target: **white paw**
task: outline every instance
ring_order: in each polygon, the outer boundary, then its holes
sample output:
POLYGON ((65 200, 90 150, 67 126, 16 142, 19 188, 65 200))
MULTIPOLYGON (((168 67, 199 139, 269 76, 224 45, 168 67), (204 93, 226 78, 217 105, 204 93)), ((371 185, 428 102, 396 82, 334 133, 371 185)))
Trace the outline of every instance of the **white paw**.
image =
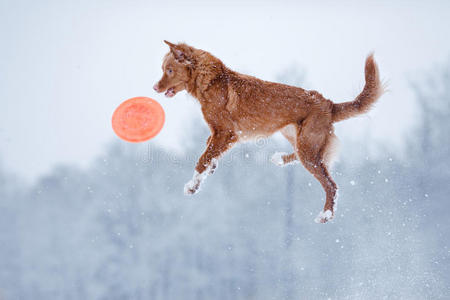
POLYGON ((334 216, 331 210, 327 210, 325 211, 321 211, 315 219, 314 221, 317 223, 326 223, 326 222, 331 220, 335 217, 334 216))
POLYGON ((193 177, 189 182, 185 184, 184 189, 184 194, 187 195, 191 195, 195 194, 199 191, 201 184, 206 180, 207 176, 213 174, 218 164, 218 160, 214 158, 214 159, 211 160, 211 164, 201 173, 196 172, 195 170, 193 177))
POLYGON ((199 191, 200 183, 200 181, 194 178, 185 184, 184 189, 184 194, 187 195, 193 195, 199 191))
POLYGON ((277 152, 272 155, 271 160, 272 163, 278 166, 284 166, 285 164, 283 158, 284 155, 287 155, 287 153, 283 152, 277 152))
POLYGON ((202 183, 206 178, 210 172, 211 170, 211 165, 210 167, 206 169, 203 173, 199 173, 195 170, 194 173, 193 177, 189 182, 185 184, 184 189, 184 194, 187 195, 191 195, 196 194, 199 190, 202 183))

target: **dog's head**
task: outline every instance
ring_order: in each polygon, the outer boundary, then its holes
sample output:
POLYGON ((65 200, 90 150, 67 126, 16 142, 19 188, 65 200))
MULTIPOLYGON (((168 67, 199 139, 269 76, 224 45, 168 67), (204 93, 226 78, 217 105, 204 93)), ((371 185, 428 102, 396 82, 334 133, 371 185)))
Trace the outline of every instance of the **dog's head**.
POLYGON ((191 69, 194 63, 193 58, 193 48, 185 44, 173 44, 167 41, 163 41, 170 47, 170 51, 164 57, 162 66, 163 76, 154 86, 153 89, 159 93, 165 92, 166 97, 172 97, 179 92, 186 89, 186 86, 190 79, 191 69))

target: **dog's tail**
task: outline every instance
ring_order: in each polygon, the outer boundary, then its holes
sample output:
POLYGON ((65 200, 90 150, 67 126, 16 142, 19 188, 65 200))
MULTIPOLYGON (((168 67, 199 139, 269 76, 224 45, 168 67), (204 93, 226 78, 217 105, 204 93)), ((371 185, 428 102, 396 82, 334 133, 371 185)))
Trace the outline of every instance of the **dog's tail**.
POLYGON ((379 73, 377 65, 372 54, 371 54, 366 58, 365 69, 365 85, 363 91, 358 95, 354 101, 339 103, 334 103, 332 110, 332 118, 333 122, 338 122, 364 113, 368 112, 372 106, 383 93, 384 89, 379 77, 379 73))

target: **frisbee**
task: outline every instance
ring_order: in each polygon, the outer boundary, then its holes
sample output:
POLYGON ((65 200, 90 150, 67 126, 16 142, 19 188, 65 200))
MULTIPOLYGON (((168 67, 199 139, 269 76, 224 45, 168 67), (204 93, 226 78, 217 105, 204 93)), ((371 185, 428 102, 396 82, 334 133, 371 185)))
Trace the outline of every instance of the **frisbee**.
POLYGON ((161 105, 153 99, 146 97, 136 97, 127 100, 120 104, 114 112, 112 118, 112 127, 117 136, 126 141, 136 143, 146 141, 156 136, 162 129, 165 119, 165 114, 161 105))

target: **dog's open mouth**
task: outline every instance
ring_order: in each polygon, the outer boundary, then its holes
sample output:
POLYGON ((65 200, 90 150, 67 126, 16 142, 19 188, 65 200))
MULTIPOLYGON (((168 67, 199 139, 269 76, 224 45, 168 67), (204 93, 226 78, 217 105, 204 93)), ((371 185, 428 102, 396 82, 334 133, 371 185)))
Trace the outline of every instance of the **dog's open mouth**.
POLYGON ((165 93, 166 98, 167 97, 171 97, 175 96, 176 93, 174 87, 169 88, 165 93))

